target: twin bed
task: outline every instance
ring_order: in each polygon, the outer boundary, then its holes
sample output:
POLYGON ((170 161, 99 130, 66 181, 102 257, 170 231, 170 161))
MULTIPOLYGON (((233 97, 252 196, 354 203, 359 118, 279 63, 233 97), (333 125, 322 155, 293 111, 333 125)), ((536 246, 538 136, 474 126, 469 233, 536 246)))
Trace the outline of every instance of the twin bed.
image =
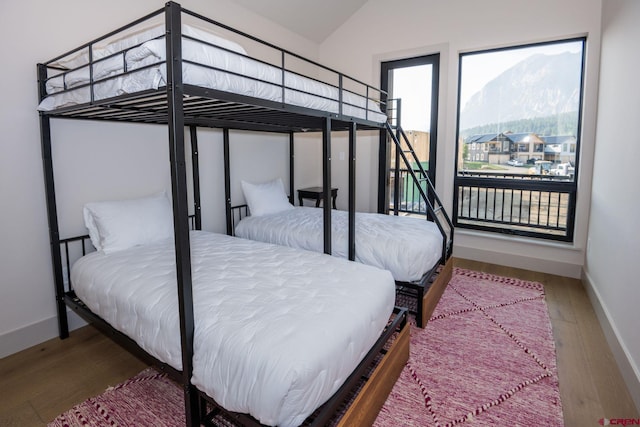
POLYGON ((300 206, 295 208, 290 202, 292 198, 286 195, 282 179, 261 183, 241 182, 246 204, 234 206, 228 205, 228 233, 243 238, 317 252, 322 252, 390 271, 397 286, 398 300, 405 306, 410 307, 419 328, 425 326, 451 277, 452 271, 451 255, 453 231, 449 221, 438 223, 436 214, 431 215, 436 221, 429 221, 422 217, 417 218, 374 213, 352 212, 330 209, 326 199, 324 209, 300 206))
MULTIPOLYGON (((418 281, 440 260, 442 247, 442 237, 433 223, 422 219, 358 212, 356 216, 356 246, 355 261, 390 271, 397 281, 412 282, 418 281)), ((323 219, 321 210, 313 207, 294 207, 272 214, 257 216, 253 215, 243 218, 235 228, 235 235, 239 237, 318 252, 322 252, 323 219)), ((332 210, 332 255, 342 258, 347 258, 347 242, 348 220, 346 211, 332 210)))
POLYGON ((321 70, 309 77, 287 67, 285 58, 304 59, 168 2, 165 7, 107 35, 38 66, 42 152, 60 337, 68 337, 67 306, 183 384, 187 425, 229 425, 371 425, 408 358, 407 310, 394 307, 397 280, 386 270, 307 251, 201 231, 198 163, 193 164, 195 215, 188 214, 184 130, 191 127, 193 156, 197 151, 196 126, 231 128, 292 133, 309 129, 322 131, 325 142, 331 130, 382 129, 387 118, 378 107, 380 93, 370 86, 309 61, 321 70), (159 124, 168 127, 171 165, 171 197, 162 194, 127 200, 86 204, 84 220, 90 235, 61 239, 57 215, 52 156, 51 119, 64 118, 159 124), (216 26, 238 38, 244 38, 276 52, 281 61, 275 64, 251 57, 236 41, 202 30, 200 26, 216 26), (75 262, 71 247, 81 246, 83 256, 75 262), (333 73, 335 85, 318 76, 333 73), (183 24, 183 18, 194 21, 199 25, 183 24), (97 251, 87 251, 89 239, 97 251))
MULTIPOLYGON (((228 411, 250 414, 263 425, 298 426, 336 392, 374 345, 386 327, 394 309, 394 284, 389 272, 334 259, 328 256, 197 230, 190 233, 193 304, 195 325, 192 384, 228 411)), ((177 371, 182 371, 178 301, 175 283, 176 273, 170 202, 164 193, 136 199, 90 203, 84 209, 92 243, 98 250, 82 257, 72 266, 70 278, 76 297, 117 330, 134 339, 144 351, 177 371)))

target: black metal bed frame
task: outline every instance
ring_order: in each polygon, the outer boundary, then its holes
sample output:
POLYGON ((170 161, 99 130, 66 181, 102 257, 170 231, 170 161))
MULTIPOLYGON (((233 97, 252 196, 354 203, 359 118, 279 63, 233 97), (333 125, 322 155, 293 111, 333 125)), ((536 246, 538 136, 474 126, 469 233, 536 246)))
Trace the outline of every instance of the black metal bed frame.
MULTIPOLYGON (((179 4, 170 1, 162 8, 112 32, 38 66, 39 100, 47 97, 46 85, 51 70, 59 76, 73 70, 62 70, 53 65, 55 61, 87 48, 89 54, 90 79, 86 86, 91 94, 89 102, 39 113, 41 143, 49 233, 60 338, 69 337, 67 306, 138 356, 165 371, 184 388, 186 425, 213 425, 216 417, 222 416, 226 421, 246 425, 260 425, 250 416, 226 412, 191 384, 193 349, 194 322, 189 228, 201 229, 201 221, 197 150, 197 126, 222 128, 225 142, 225 158, 228 158, 229 128, 284 133, 288 133, 293 141, 293 131, 318 130, 323 132, 325 187, 330 185, 330 131, 347 130, 350 135, 350 163, 355 167, 355 129, 380 129, 381 125, 368 119, 369 110, 367 105, 364 119, 343 115, 343 92, 348 91, 343 85, 347 79, 365 88, 367 102, 375 88, 247 34, 182 8, 179 4), (87 235, 61 240, 58 222, 52 153, 51 118, 58 118, 159 124, 168 126, 173 210, 176 269, 183 370, 178 371, 147 354, 130 338, 114 329, 90 310, 76 297, 71 285, 65 287, 64 263, 69 263, 69 245, 80 244, 85 253, 87 235), (290 55, 338 76, 339 112, 333 113, 231 93, 182 83, 182 14, 222 28, 278 51, 281 55, 283 76, 286 69, 283 58, 290 55), (98 100, 94 99, 93 58, 93 45, 163 13, 166 31, 166 86, 157 90, 150 90, 98 100), (187 181, 184 130, 190 128, 193 163, 194 214, 190 216, 187 200, 187 181)), ((382 335, 358 367, 336 394, 313 415, 314 419, 305 425, 324 425, 357 388, 358 383, 367 380, 367 372, 386 350, 385 346, 394 334, 407 325, 407 309, 396 309, 395 314, 382 335)), ((355 206, 355 193, 350 198, 350 209, 355 206)), ((282 91, 284 97, 285 86, 283 77, 282 91)), ((225 187, 230 185, 226 178, 225 187)))

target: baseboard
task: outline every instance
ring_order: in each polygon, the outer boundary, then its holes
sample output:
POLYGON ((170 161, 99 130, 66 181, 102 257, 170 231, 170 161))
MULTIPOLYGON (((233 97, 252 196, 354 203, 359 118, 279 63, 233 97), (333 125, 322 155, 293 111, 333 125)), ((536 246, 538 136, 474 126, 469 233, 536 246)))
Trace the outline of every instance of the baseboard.
POLYGON ((471 247, 467 247, 455 246, 453 255, 458 258, 466 259, 527 270, 529 270, 566 277, 576 278, 580 278, 582 267, 581 265, 553 260, 536 258, 501 252, 490 251, 485 248, 480 249, 471 247))
MULTIPOLYGON (((23 350, 42 343, 58 336, 58 328, 57 317, 52 317, 19 329, 0 335, 0 359, 23 350)), ((69 329, 73 330, 88 324, 73 312, 69 310, 68 315, 69 329)))
POLYGON ((640 371, 639 367, 635 365, 623 341, 619 339, 619 334, 614 323, 611 322, 608 309, 602 303, 599 292, 587 272, 582 270, 582 281, 607 341, 626 384, 638 412, 640 412, 640 371))

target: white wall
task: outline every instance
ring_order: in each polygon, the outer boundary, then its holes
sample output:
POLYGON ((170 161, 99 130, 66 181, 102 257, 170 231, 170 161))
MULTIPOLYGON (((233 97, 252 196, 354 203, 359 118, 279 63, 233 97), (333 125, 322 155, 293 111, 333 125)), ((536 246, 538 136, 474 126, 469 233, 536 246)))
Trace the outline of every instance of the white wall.
MULTIPOLYGON (((575 245, 548 244, 529 239, 508 238, 486 234, 457 231, 454 254, 458 256, 570 276, 579 277, 583 261, 587 227, 591 174, 594 147, 601 4, 601 0, 546 0, 533 2, 502 0, 475 1, 471 0, 440 1, 436 0, 404 0, 393 3, 392 8, 386 0, 370 0, 353 16, 320 46, 321 62, 378 86, 381 61, 434 53, 441 53, 441 67, 437 172, 437 189, 449 211, 452 203, 457 99, 457 69, 458 53, 468 51, 584 35, 588 36, 585 102, 575 245)), ((368 191, 370 198, 369 209, 374 210, 376 206, 377 151, 370 154, 369 180, 361 180, 361 191, 368 191)), ((362 148, 358 155, 365 155, 362 148)))
POLYGON ((640 279, 635 269, 640 258, 640 223, 638 219, 640 204, 638 186, 640 182, 640 169, 637 164, 640 157, 640 147, 637 136, 637 120, 640 115, 640 89, 637 71, 640 67, 640 54, 636 43, 640 38, 640 3, 635 0, 612 0, 603 2, 602 47, 596 142, 596 158, 594 167, 590 218, 585 268, 585 281, 591 288, 593 301, 615 355, 632 392, 637 407, 640 408, 640 334, 638 312, 638 304, 640 300, 640 279))
MULTIPOLYGON (((0 258, 0 357, 56 336, 57 330, 43 181, 37 104, 36 63, 47 60, 157 9, 163 7, 163 2, 152 0, 127 1, 123 0, 102 1, 66 0, 51 2, 36 0, 10 0, 4 2, 0 22, 0 37, 5 41, 0 47, 0 55, 4 60, 0 80, 2 99, 0 106, 1 151, 0 162, 0 224, 1 229, 0 258)), ((148 125, 105 124, 73 121, 53 120, 54 157, 62 236, 82 232, 81 207, 85 201, 136 196, 167 188, 170 182, 169 174, 167 132, 165 127, 148 125)), ((317 60, 318 46, 226 0, 182 0, 182 6, 317 60)), ((239 180, 238 171, 263 171, 248 178, 260 179, 282 174, 287 178, 288 139, 278 135, 232 133, 232 138, 239 141, 233 152, 233 162, 244 164, 234 169, 239 180), (242 159, 243 150, 260 155, 242 159)), ((203 223, 207 229, 224 231, 224 204, 222 172, 222 136, 220 131, 210 130, 199 133, 201 161, 203 165, 203 223)), ((306 172, 299 172, 302 181, 306 172)))
MULTIPOLYGON (((358 131, 356 137, 356 210, 365 212, 376 209, 370 207, 372 187, 377 189, 377 169, 372 177, 370 164, 377 161, 378 133, 373 131, 358 131)), ((322 186, 322 135, 318 133, 296 134, 295 161, 295 175, 296 188, 300 188, 312 186, 322 186)), ((347 210, 349 194, 349 159, 348 136, 347 131, 331 132, 331 186, 338 189, 338 195, 336 205, 339 210, 347 210)))

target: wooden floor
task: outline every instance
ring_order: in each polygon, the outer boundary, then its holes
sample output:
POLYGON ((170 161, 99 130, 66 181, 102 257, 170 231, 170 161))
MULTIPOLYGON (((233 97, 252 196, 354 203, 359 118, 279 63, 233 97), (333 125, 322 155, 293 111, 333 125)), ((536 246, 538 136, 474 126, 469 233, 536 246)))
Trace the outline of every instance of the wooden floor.
MULTIPOLYGON (((145 368, 144 364, 91 327, 88 326, 72 332, 70 338, 63 341, 55 339, 0 360, 0 426, 44 426, 56 416, 87 398, 100 393, 108 387, 123 381, 145 368)), ((587 296, 579 280, 481 263, 456 259, 455 266, 496 274, 541 282, 545 285, 548 305, 557 349, 560 387, 566 427, 597 426, 600 418, 639 418, 638 412, 630 398, 587 296)))

